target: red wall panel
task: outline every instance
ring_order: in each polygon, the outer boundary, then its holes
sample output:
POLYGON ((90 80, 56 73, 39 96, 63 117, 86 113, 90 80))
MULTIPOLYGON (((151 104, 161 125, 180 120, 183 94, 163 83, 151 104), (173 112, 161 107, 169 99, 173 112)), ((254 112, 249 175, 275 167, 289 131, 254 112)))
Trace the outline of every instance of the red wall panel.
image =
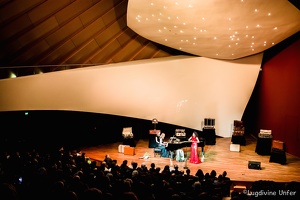
POLYGON ((299 39, 283 50, 271 59, 263 64, 258 90, 258 102, 259 110, 258 114, 259 122, 258 126, 262 129, 268 129, 272 130, 274 140, 275 139, 286 142, 287 152, 300 158, 300 147, 299 149, 300 141, 300 39, 299 39))

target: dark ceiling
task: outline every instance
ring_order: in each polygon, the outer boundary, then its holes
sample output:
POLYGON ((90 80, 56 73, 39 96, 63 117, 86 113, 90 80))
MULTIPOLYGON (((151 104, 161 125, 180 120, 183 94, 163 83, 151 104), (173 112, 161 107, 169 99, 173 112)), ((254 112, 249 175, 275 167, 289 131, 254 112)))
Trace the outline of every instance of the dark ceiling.
MULTIPOLYGON (((140 36, 130 29, 126 24, 127 0, 31 0, 22 1, 2 0, 0 3, 0 42, 1 47, 0 58, 0 79, 9 78, 11 73, 14 73, 17 77, 36 74, 41 72, 44 73, 75 68, 145 59, 164 57, 182 54, 188 54, 158 44, 148 40, 140 36)), ((299 34, 295 37, 299 39, 299 34)))

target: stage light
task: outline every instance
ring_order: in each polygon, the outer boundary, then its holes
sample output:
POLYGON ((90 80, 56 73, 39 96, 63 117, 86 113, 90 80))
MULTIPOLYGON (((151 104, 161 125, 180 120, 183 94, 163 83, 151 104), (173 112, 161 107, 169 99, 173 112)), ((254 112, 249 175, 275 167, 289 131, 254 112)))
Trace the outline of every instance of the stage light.
POLYGON ((158 124, 158 121, 155 117, 153 120, 152 118, 152 123, 154 126, 154 130, 156 130, 156 124, 158 124))

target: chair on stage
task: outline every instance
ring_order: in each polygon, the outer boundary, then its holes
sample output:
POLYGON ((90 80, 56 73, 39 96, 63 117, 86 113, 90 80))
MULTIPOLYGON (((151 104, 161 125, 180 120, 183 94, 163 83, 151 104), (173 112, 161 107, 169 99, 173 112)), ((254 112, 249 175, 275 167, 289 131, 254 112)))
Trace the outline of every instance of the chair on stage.
POLYGON ((185 161, 185 157, 183 149, 177 149, 176 152, 176 161, 180 162, 184 162, 185 161))
POLYGON ((161 157, 162 150, 160 148, 156 147, 155 147, 153 151, 154 151, 154 157, 158 157, 157 156, 161 157))

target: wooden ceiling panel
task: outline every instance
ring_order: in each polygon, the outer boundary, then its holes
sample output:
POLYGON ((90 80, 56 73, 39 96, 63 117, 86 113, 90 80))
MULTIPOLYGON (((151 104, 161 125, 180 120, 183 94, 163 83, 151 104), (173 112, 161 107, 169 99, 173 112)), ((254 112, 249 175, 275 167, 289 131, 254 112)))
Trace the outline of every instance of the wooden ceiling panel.
MULTIPOLYGON (((35 56, 33 61, 34 65, 43 64, 53 64, 52 62, 48 62, 49 58, 46 57, 52 57, 55 52, 56 49, 60 48, 60 46, 69 41, 70 41, 70 37, 71 38, 82 29, 81 24, 79 18, 75 18, 77 19, 74 19, 69 23, 59 29, 51 34, 43 40, 49 45, 49 48, 44 51, 40 51, 40 52, 39 56, 35 56)), ((56 57, 58 56, 53 56, 56 57)))
POLYGON ((46 52, 49 48, 49 47, 48 43, 44 40, 41 41, 37 43, 33 46, 30 46, 32 47, 26 50, 28 51, 23 51, 14 58, 13 63, 19 63, 26 62, 22 64, 24 65, 34 65, 36 60, 40 59, 39 58, 39 54, 35 53, 38 52, 46 52))
POLYGON ((85 63, 86 60, 89 60, 91 54, 92 54, 98 50, 100 48, 95 40, 93 40, 88 43, 84 43, 86 44, 81 48, 77 50, 77 51, 73 53, 73 55, 69 57, 69 59, 65 61, 66 63, 75 64, 80 64, 85 63))
POLYGON ((152 58, 169 57, 168 56, 174 55, 163 50, 159 49, 152 58))
POLYGON ((54 5, 53 1, 45 1, 28 12, 28 16, 30 17, 32 24, 37 24, 58 12, 64 8, 69 6, 70 5, 70 1, 68 0, 59 0, 61 1, 57 1, 54 5))
POLYGON ((117 40, 113 40, 110 44, 96 54, 91 60, 93 63, 98 64, 106 64, 113 63, 112 60, 112 59, 117 52, 118 52, 121 47, 117 40))
POLYGON ((122 18, 116 21, 110 26, 105 29, 95 37, 96 41, 98 42, 99 46, 104 46, 110 43, 110 41, 115 39, 117 36, 121 34, 126 27, 126 24, 124 27, 124 23, 120 22, 121 19, 121 21, 125 18, 122 18))
POLYGON ((82 29, 81 23, 79 18, 77 17, 68 23, 58 29, 47 37, 45 39, 51 48, 57 48, 57 45, 64 43, 64 42, 72 37, 82 29))
POLYGON ((104 23, 109 26, 112 23, 118 19, 122 17, 126 16, 127 6, 127 1, 122 1, 122 2, 114 7, 115 8, 111 10, 102 16, 104 23))
MULTIPOLYGON (((153 45, 154 44, 148 41, 148 43, 144 45, 143 46, 143 47, 139 49, 139 52, 131 59, 134 60, 139 60, 152 58, 157 52, 159 50, 157 46, 153 45)), ((169 53, 168 55, 170 56, 169 53)))
POLYGON ((128 27, 125 31, 124 29, 124 33, 123 31, 121 35, 120 33, 120 36, 116 37, 116 41, 117 39, 118 41, 121 45, 123 47, 125 47, 127 44, 128 43, 132 40, 138 37, 138 35, 130 29, 128 27))
POLYGON ((29 45, 33 43, 34 43, 40 39, 41 39, 47 35, 49 31, 50 32, 53 31, 53 30, 58 28, 58 24, 55 18, 54 17, 50 17, 45 21, 37 26, 31 30, 22 35, 19 39, 22 46, 29 45))
MULTIPOLYGON (((10 48, 14 47, 13 51, 14 51, 13 55, 9 61, 8 60, 9 64, 14 65, 18 65, 19 60, 18 57, 19 57, 24 53, 28 53, 32 47, 36 45, 49 31, 51 31, 57 27, 57 23, 53 16, 52 18, 48 19, 45 23, 41 24, 28 32, 19 37, 18 40, 16 40, 9 44, 10 48)), ((22 60, 23 61, 22 65, 26 64, 27 65, 31 64, 26 61, 28 60, 22 60)), ((33 55, 37 53, 34 51, 32 51, 33 55)))
POLYGON ((70 55, 72 55, 73 52, 76 51, 77 47, 74 45, 72 41, 68 40, 67 42, 62 45, 58 48, 54 50, 53 51, 51 54, 56 54, 56 59, 54 60, 49 60, 49 64, 54 64, 59 65, 64 64, 64 61, 68 59, 70 55))
POLYGON ((32 26, 32 23, 28 15, 22 15, 22 17, 16 18, 17 19, 11 21, 11 23, 5 24, 1 24, 0 29, 1 42, 5 42, 7 44, 19 37, 19 33, 23 31, 24 30, 28 29, 28 27, 32 26))
POLYGON ((80 15, 80 18, 84 26, 85 25, 91 22, 99 18, 110 10, 114 8, 115 4, 116 4, 115 1, 105 1, 103 0, 98 2, 90 8, 80 15))
POLYGON ((67 6, 63 9, 58 12, 55 16, 58 22, 58 23, 62 25, 66 23, 70 20, 74 18, 79 16, 87 10, 92 6, 94 5, 89 1, 84 1, 80 0, 82 1, 75 1, 67 6))
POLYGON ((0 7, 0 18, 1 22, 6 23, 4 22, 9 22, 13 19, 21 15, 31 9, 40 4, 44 2, 44 0, 27 0, 25 1, 10 1, 6 4, 0 7))
POLYGON ((105 64, 157 57, 171 56, 171 54, 163 52, 158 45, 139 36, 127 26, 126 20, 128 0, 63 0, 59 1, 53 0, 30 0, 26 1, 8 1, 5 3, 0 3, 0 10, 10 14, 3 16, 4 12, 0 12, 0 19, 2 22, 0 28, 0 43, 5 50, 0 52, 0 78, 8 78, 7 75, 11 71, 20 76, 30 75, 30 73, 36 73, 34 69, 40 68, 44 73, 54 71, 71 69, 77 67, 84 67, 90 65, 105 64), (22 68, 15 67, 22 64, 22 68), (28 70, 24 69, 27 64, 28 70))
POLYGON ((82 45, 86 42, 87 42, 96 36, 105 26, 101 18, 99 18, 93 23, 86 27, 72 38, 72 40, 76 46, 78 46, 82 45))
POLYGON ((133 40, 131 40, 125 45, 127 46, 123 48, 114 56, 113 60, 115 63, 122 62, 122 60, 133 60, 133 59, 137 53, 138 55, 139 50, 149 41, 143 38, 144 37, 137 36, 137 38, 133 40))
POLYGON ((62 45, 57 48, 56 48, 52 50, 38 63, 35 65, 60 65, 57 63, 63 64, 61 62, 68 52, 69 52, 73 49, 75 49, 75 45, 69 40, 62 45))

